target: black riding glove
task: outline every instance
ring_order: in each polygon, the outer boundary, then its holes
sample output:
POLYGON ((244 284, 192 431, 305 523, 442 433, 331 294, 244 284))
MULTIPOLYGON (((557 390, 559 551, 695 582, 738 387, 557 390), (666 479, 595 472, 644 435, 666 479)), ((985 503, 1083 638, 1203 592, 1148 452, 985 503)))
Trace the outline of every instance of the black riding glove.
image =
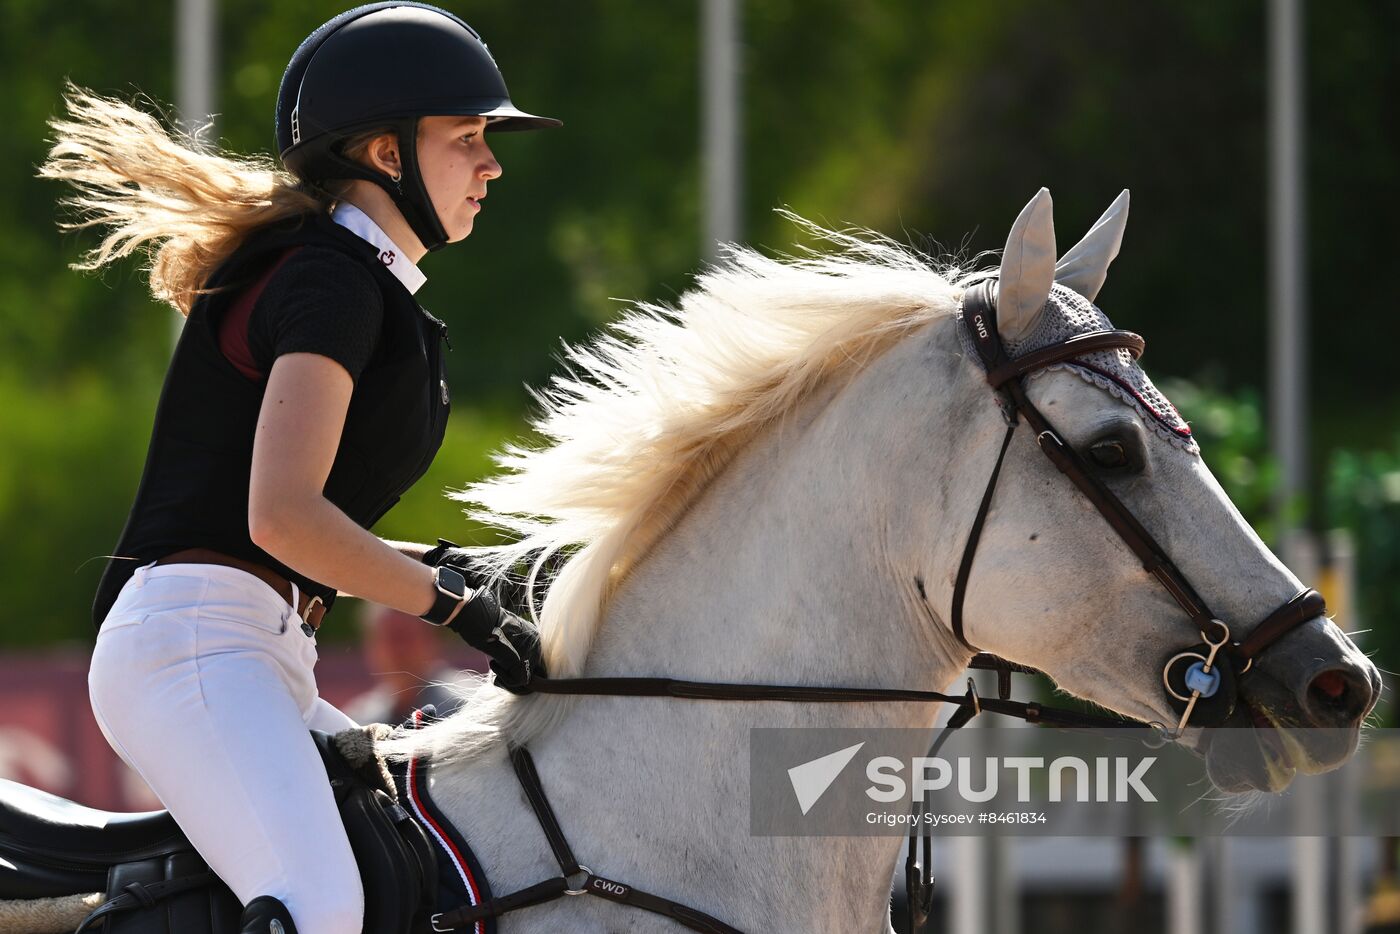
POLYGON ((515 693, 521 693, 532 677, 546 677, 539 632, 534 624, 503 609, 489 588, 483 587, 477 590, 446 625, 473 647, 485 652, 491 659, 490 665, 498 685, 515 693))
POLYGON ((492 659, 491 668, 500 686, 519 694, 532 677, 546 677, 546 672, 542 657, 540 636, 536 625, 501 606, 514 594, 515 588, 509 588, 504 602, 486 583, 486 579, 473 565, 470 552, 445 539, 439 539, 438 545, 423 555, 423 563, 434 567, 443 566, 450 567, 462 574, 472 592, 462 608, 446 625, 472 646, 484 652, 492 659))

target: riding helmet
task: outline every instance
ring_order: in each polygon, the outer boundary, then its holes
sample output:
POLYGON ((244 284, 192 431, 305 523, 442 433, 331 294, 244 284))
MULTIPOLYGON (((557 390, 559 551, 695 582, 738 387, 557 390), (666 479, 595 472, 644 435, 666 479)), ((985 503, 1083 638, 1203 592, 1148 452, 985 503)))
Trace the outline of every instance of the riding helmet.
POLYGON ((289 62, 280 84, 276 117, 276 143, 284 166, 302 181, 315 185, 330 179, 360 178, 376 183, 389 194, 425 247, 432 252, 447 244, 447 235, 434 209, 419 170, 416 142, 419 119, 425 116, 483 115, 490 131, 526 130, 561 126, 560 121, 523 112, 512 104, 503 76, 479 34, 460 18, 434 6, 416 2, 375 2, 346 11, 319 27, 301 43, 289 62), (398 138, 403 172, 398 180, 345 157, 340 148, 349 137, 381 126, 392 127, 398 138))

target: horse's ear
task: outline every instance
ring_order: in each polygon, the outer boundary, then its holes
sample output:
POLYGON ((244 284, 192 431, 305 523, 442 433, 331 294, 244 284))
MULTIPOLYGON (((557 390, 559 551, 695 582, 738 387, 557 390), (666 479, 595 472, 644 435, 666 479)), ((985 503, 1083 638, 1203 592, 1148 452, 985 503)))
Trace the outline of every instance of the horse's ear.
POLYGON ((1072 289, 1092 303, 1105 282, 1108 267, 1119 252, 1128 215, 1129 203, 1129 192, 1125 188, 1080 242, 1068 251, 1055 267, 1055 281, 1072 289))
POLYGON ((1029 332, 1047 301, 1054 281, 1056 251, 1051 197, 1047 189, 1042 188, 1023 209, 1013 225, 1003 252, 997 294, 997 328, 1005 339, 1017 340, 1029 332))

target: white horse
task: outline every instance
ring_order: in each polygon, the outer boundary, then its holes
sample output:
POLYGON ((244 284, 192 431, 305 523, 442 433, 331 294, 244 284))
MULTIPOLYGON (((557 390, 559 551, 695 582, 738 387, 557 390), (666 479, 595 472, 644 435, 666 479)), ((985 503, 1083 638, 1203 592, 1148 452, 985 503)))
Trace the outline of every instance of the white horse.
MULTIPOLYGON (((541 612, 547 661, 553 676, 649 675, 704 681, 940 689, 964 669, 971 654, 947 626, 957 566, 1006 427, 981 365, 960 334, 959 303, 964 286, 991 273, 937 272, 925 258, 887 241, 819 231, 839 249, 781 262, 738 248, 672 310, 643 305, 594 346, 570 352, 576 373, 553 383, 539 427, 549 444, 506 454, 508 472, 464 494, 519 541, 485 554, 500 568, 529 556, 579 545, 551 586, 541 612)), ((557 876, 559 870, 506 758, 506 741, 528 742, 553 807, 578 859, 600 875, 691 906, 747 932, 889 931, 889 894, 900 838, 774 838, 749 835, 749 729, 757 727, 932 727, 937 708, 919 703, 819 705, 511 695, 484 685, 455 717, 386 744, 390 754, 433 756, 432 794, 473 845, 497 895, 557 876)), ((1013 437, 965 598, 965 637, 987 651, 1046 671, 1063 690, 1134 718, 1176 722, 1161 684, 1161 660, 1196 640, 1183 615, 1092 506, 1021 433, 1013 437)), ((1075 367, 1056 367, 1028 380, 1031 400, 1091 460, 1108 449, 1107 480, 1237 637, 1301 588, 1230 504, 1189 439, 1149 406, 1164 404, 1128 356, 1112 350, 1121 385, 1075 367)), ((1321 616, 1291 631, 1257 660, 1232 722, 1270 734, 1279 726, 1320 726, 1296 742, 1208 748, 1210 774, 1220 788, 1282 790, 1296 773, 1334 769, 1354 751, 1361 720, 1379 695, 1379 673, 1337 628, 1321 616)), ((1057 265, 1049 195, 1042 190, 1015 222, 999 272, 1000 333, 1011 347, 1033 348, 1039 326, 1089 314, 1127 220, 1127 192, 1057 265)), ((681 929, 659 916, 596 898, 567 898, 501 916, 501 931, 634 932, 681 929)))
MULTIPOLYGON (((980 364, 960 337, 959 296, 975 275, 935 271, 926 259, 885 240, 824 233, 840 250, 781 262, 738 248, 673 310, 643 305, 594 346, 569 353, 575 372, 552 383, 538 427, 550 443, 506 454, 507 473, 472 487, 462 496, 520 539, 487 555, 502 567, 530 554, 581 544, 550 588, 541 612, 548 665, 554 676, 665 676, 689 680, 939 689, 959 675, 971 655, 946 626, 956 567, 1006 426, 980 364)), ((515 697, 484 687, 459 714, 389 746, 394 753, 434 756, 433 795, 472 842, 498 895, 558 875, 557 865, 506 759, 505 739, 528 743, 561 826, 579 860, 599 874, 693 906, 745 931, 887 931, 890 886, 900 838, 762 838, 749 835, 748 730, 757 727, 931 727, 937 711, 927 704, 800 705, 590 697, 515 697)), ((965 599, 966 638, 978 647, 1047 672, 1063 690, 1134 718, 1175 723, 1160 681, 1163 658, 1196 640, 1180 611, 1090 505, 1022 434, 1013 438, 965 599)), ((1109 442, 1130 462, 1108 481, 1238 638, 1301 588, 1232 506, 1191 443, 1077 368, 1060 367, 1030 379, 1029 396, 1078 450, 1109 442)), ((1282 790, 1295 775, 1334 769, 1354 751, 1360 723, 1379 695, 1379 673, 1340 630, 1321 616, 1297 628, 1259 658, 1232 722, 1237 725, 1334 727, 1306 733, 1344 739, 1250 744, 1206 752, 1213 781, 1226 790, 1282 790)), ((1012 227, 1000 272, 1000 332, 1010 345, 1031 341, 1045 316, 1077 295, 1092 302, 1119 247, 1128 207, 1126 191, 1056 269, 1049 192, 1041 191, 1012 227)), ((594 898, 568 898, 502 916, 502 931, 634 932, 681 929, 654 915, 594 898)), ((1145 396, 1155 392, 1125 354, 1121 358, 1145 396)))

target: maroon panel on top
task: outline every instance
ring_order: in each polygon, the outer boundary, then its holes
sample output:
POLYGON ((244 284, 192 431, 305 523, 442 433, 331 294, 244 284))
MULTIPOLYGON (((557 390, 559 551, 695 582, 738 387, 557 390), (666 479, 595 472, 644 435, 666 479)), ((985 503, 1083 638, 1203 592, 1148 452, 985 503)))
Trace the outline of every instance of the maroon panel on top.
POLYGON ((251 380, 264 380, 267 374, 256 366, 249 346, 248 331, 251 315, 258 299, 276 272, 302 247, 296 245, 284 251, 258 280, 240 294, 224 316, 219 326, 219 346, 224 355, 243 375, 251 380))

